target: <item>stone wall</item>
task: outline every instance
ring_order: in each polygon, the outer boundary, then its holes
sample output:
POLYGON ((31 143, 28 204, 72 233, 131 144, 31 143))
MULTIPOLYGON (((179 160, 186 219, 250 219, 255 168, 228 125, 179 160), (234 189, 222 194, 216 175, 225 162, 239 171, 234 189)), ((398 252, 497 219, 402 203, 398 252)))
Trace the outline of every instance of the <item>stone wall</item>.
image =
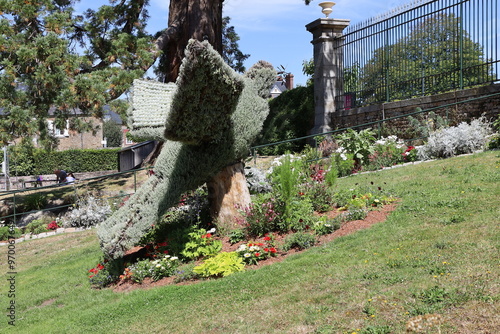
MULTIPOLYGON (((472 119, 477 118, 483 115, 491 120, 498 118, 500 107, 500 84, 492 84, 492 85, 436 95, 417 98, 401 101, 379 104, 366 107, 354 108, 337 112, 332 115, 332 129, 343 128, 382 120, 415 112, 419 108, 426 110, 432 108, 438 108, 432 110, 434 113, 447 118, 452 126, 464 121, 468 122, 472 119), (472 99, 476 100, 445 107, 446 105, 472 99), (498 93, 498 95, 487 97, 486 96, 498 93), (486 97, 484 98, 476 99, 480 97, 486 97)), ((398 136, 407 139, 404 135, 408 127, 408 122, 406 117, 396 119, 384 122, 384 127, 391 129, 393 133, 397 132, 398 136)), ((379 126, 375 124, 368 126, 375 129, 379 126)), ((417 114, 412 116, 418 118, 417 114)))
POLYGON ((96 118, 84 118, 85 121, 91 121, 94 127, 99 126, 94 135, 92 132, 79 133, 70 129, 68 132, 68 136, 63 136, 59 138, 59 144, 57 148, 60 151, 71 149, 97 149, 103 147, 102 140, 103 140, 103 136, 102 121, 96 118))

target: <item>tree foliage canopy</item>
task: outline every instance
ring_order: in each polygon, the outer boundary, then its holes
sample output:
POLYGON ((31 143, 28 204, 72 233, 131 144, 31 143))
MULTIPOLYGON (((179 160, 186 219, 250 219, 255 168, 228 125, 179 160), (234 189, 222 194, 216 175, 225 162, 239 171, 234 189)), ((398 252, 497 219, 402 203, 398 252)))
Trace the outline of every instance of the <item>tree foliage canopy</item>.
MULTIPOLYGON (((19 137, 39 134, 42 138, 49 135, 45 119, 51 111, 56 117, 56 125, 61 125, 77 110, 99 117, 102 116, 103 106, 120 95, 129 88, 133 80, 140 77, 152 64, 153 39, 144 30, 147 17, 145 7, 148 1, 112 1, 111 5, 103 6, 96 10, 88 10, 82 15, 76 15, 73 6, 76 0, 44 0, 36 1, 14 0, 0 0, 0 109, 3 116, 0 121, 0 145, 19 137)), ((78 128, 78 122, 71 122, 71 128, 78 128)))
POLYGON ((401 99, 405 99, 423 95, 430 95, 480 84, 490 81, 492 77, 491 73, 492 69, 485 58, 481 45, 471 39, 470 34, 464 29, 460 28, 460 19, 453 14, 436 14, 416 24, 409 34, 395 43, 381 47, 373 51, 372 56, 363 67, 357 62, 344 70, 345 86, 346 92, 358 92, 358 102, 366 104, 401 99))

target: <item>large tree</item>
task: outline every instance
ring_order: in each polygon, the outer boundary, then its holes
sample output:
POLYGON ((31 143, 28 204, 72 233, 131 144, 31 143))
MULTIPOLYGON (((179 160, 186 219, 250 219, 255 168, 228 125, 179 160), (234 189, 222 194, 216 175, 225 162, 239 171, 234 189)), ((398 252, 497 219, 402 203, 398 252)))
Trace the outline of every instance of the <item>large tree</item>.
MULTIPOLYGON (((156 52, 152 39, 144 30, 147 14, 145 7, 148 1, 112 1, 113 5, 103 6, 96 11, 89 10, 83 15, 76 15, 72 6, 74 0, 44 0, 36 1, 14 0, 0 0, 0 110, 2 114, 0 118, 0 145, 4 145, 8 142, 20 137, 27 137, 37 134, 44 140, 50 135, 45 121, 50 110, 55 113, 57 126, 63 127, 67 119, 77 110, 98 117, 102 116, 103 106, 118 97, 129 88, 133 80, 140 77, 153 63, 156 52)), ((79 123, 76 118, 71 118, 70 126, 78 131, 88 129, 88 124, 79 123)))

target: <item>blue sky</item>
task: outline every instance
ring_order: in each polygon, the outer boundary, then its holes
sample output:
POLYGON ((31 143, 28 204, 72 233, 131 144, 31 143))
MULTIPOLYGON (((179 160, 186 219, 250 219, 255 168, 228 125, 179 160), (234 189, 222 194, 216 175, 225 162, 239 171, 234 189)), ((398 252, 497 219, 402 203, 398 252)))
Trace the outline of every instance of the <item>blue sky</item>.
MULTIPOLYGON (((307 77, 302 74, 302 62, 311 59, 313 55, 313 47, 311 43, 312 35, 306 30, 305 25, 319 18, 324 17, 319 6, 320 0, 314 0, 310 5, 306 6, 303 0, 225 0, 223 15, 231 17, 231 23, 240 37, 239 46, 242 52, 251 56, 245 63, 247 69, 259 60, 265 60, 277 67, 281 65, 295 76, 295 85, 305 85, 307 77)), ((337 0, 330 17, 351 20, 351 25, 364 21, 374 16, 381 15, 399 6, 412 2, 412 0, 375 1, 371 0, 337 0)), ((149 14, 150 18, 147 29, 151 34, 165 28, 168 20, 168 14, 169 0, 150 0, 149 14)), ((97 9, 100 5, 107 4, 108 0, 81 0, 77 7, 78 12, 87 8, 97 9)))

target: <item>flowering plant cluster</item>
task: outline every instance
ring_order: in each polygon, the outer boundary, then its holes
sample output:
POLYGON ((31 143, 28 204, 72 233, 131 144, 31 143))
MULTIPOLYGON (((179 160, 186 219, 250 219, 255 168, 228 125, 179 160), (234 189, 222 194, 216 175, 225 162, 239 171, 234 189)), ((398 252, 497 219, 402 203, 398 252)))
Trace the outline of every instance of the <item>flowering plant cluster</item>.
POLYGON ((176 257, 164 254, 160 256, 154 260, 145 259, 141 260, 130 266, 125 269, 122 275, 119 276, 120 279, 124 281, 129 280, 140 283, 147 277, 151 277, 155 281, 167 277, 174 275, 180 263, 178 257, 176 257))
POLYGON ((243 259, 244 262, 248 264, 256 264, 260 261, 276 255, 277 249, 273 246, 272 237, 267 236, 262 239, 266 243, 260 242, 248 242, 250 243, 240 245, 236 251, 243 259))
POLYGON ((168 252, 167 246, 168 248, 168 244, 165 240, 164 242, 158 242, 154 244, 148 244, 145 246, 146 250, 146 256, 150 258, 155 258, 163 254, 168 254, 169 250, 168 252))
POLYGON ((56 220, 53 221, 47 225, 47 229, 51 230, 55 230, 59 228, 60 227, 56 220))
POLYGON ((93 268, 88 271, 90 284, 95 287, 100 287, 98 288, 104 287, 110 284, 116 280, 116 276, 112 275, 110 271, 110 263, 106 260, 102 263, 98 263, 96 267, 93 268))
POLYGON ((314 222, 313 228, 314 232, 318 235, 324 235, 332 233, 336 230, 340 228, 340 225, 338 221, 332 220, 327 220, 325 216, 323 218, 314 222))
POLYGON ((313 181, 321 183, 325 180, 325 175, 326 173, 324 169, 317 169, 319 170, 315 170, 311 177, 313 180, 313 181))
POLYGON ((402 153, 403 158, 405 162, 413 162, 417 160, 418 159, 417 152, 416 148, 413 146, 408 146, 406 150, 402 153))
POLYGON ((255 198, 254 202, 248 207, 239 210, 244 218, 237 219, 237 222, 241 225, 245 226, 245 229, 248 235, 253 236, 259 236, 275 230, 281 219, 282 214, 277 200, 274 197, 265 195, 255 198))
POLYGON ((90 273, 89 278, 92 278, 99 273, 99 272, 105 268, 100 262, 96 267, 93 268, 88 271, 90 273))

